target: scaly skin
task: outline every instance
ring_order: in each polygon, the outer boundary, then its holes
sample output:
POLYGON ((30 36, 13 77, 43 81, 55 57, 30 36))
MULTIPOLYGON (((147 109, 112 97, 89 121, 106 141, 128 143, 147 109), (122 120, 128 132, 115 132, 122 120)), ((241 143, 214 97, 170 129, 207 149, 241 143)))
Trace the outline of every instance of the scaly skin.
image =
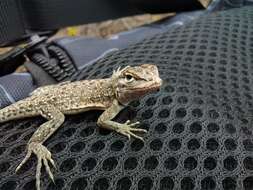
POLYGON ((48 162, 50 162, 55 168, 55 164, 51 156, 51 152, 42 144, 63 124, 66 114, 75 114, 90 110, 104 110, 97 123, 101 127, 115 131, 130 138, 132 136, 141 140, 143 140, 143 138, 135 134, 135 132, 142 132, 146 133, 147 131, 143 129, 131 128, 139 124, 139 122, 130 124, 129 120, 122 124, 111 120, 130 102, 141 97, 150 92, 156 91, 160 88, 162 81, 159 77, 158 70, 156 66, 148 64, 142 64, 144 65, 133 67, 128 66, 121 70, 114 71, 111 77, 106 79, 86 80, 74 82, 66 82, 55 85, 50 85, 36 89, 29 97, 0 110, 0 122, 4 122, 16 119, 36 116, 40 115, 47 119, 48 121, 41 125, 29 140, 27 147, 27 154, 23 160, 16 169, 16 173, 33 153, 37 156, 38 162, 36 172, 36 184, 37 190, 40 190, 40 179, 42 163, 44 164, 47 172, 52 180, 54 181, 53 175, 50 169, 48 162))

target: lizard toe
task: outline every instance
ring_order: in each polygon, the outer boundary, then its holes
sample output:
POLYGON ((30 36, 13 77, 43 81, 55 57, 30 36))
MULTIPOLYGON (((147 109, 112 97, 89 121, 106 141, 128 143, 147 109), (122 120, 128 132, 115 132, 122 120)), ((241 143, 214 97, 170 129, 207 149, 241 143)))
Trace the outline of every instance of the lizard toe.
POLYGON ((39 190, 40 190, 40 180, 41 172, 42 162, 40 157, 38 160, 36 171, 36 189, 39 190))
POLYGON ((138 139, 144 142, 144 139, 141 137, 135 134, 130 131, 129 134, 137 139, 138 139))
POLYGON ((138 139, 142 141, 144 141, 143 138, 135 134, 134 132, 148 132, 144 129, 131 128, 131 124, 129 125, 124 124, 123 126, 119 128, 118 132, 123 135, 128 137, 129 141, 131 136, 138 139))
POLYGON ((123 124, 127 125, 131 123, 130 122, 132 121, 128 120, 123 124))
POLYGON ((140 132, 147 133, 147 130, 143 129, 135 128, 131 128, 131 131, 136 132, 140 132))
POLYGON ((27 161, 31 156, 32 151, 29 149, 28 150, 28 151, 25 157, 22 161, 18 166, 15 171, 16 174, 19 170, 27 161))
POLYGON ((141 123, 140 122, 136 122, 129 125, 131 127, 137 126, 141 123))
POLYGON ((50 178, 53 182, 55 185, 54 177, 49 166, 48 161, 46 158, 43 158, 43 162, 45 166, 47 172, 50 178))
POLYGON ((32 143, 29 145, 29 149, 37 156, 38 161, 36 171, 36 186, 37 190, 40 190, 40 180, 42 164, 42 160, 45 167, 46 171, 48 174, 51 180, 54 182, 54 178, 49 165, 48 162, 49 161, 55 168, 55 164, 51 157, 51 154, 49 150, 44 146, 40 143, 32 143))
POLYGON ((125 131, 120 131, 121 134, 129 138, 128 139, 129 141, 131 137, 130 134, 125 131))

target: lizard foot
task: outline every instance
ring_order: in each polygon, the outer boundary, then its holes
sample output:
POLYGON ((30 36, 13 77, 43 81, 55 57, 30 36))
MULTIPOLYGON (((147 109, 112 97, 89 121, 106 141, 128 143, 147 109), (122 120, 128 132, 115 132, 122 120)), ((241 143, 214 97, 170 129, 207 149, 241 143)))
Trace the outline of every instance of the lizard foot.
POLYGON ((129 140, 131 136, 132 136, 143 141, 144 141, 143 138, 133 133, 134 132, 140 132, 147 133, 147 130, 143 129, 135 128, 131 128, 140 124, 140 122, 131 123, 130 125, 130 120, 128 120, 123 124, 121 124, 121 125, 117 131, 118 132, 123 135, 127 136, 129 140))
POLYGON ((48 164, 48 161, 56 168, 54 161, 52 160, 50 151, 44 146, 40 143, 36 143, 34 142, 28 145, 28 151, 24 159, 23 160, 16 169, 16 172, 20 169, 25 162, 29 159, 32 153, 33 153, 37 156, 38 162, 36 170, 36 186, 37 190, 40 190, 40 178, 41 174, 42 160, 44 164, 47 172, 49 175, 52 181, 54 182, 54 178, 52 173, 48 164))

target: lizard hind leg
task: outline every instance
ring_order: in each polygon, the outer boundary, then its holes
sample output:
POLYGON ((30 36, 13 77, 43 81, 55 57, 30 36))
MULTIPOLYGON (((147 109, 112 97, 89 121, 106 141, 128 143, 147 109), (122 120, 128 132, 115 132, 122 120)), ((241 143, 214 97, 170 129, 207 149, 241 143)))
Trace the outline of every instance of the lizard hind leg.
POLYGON ((54 182, 54 178, 52 173, 48 164, 48 160, 55 168, 55 164, 52 158, 51 159, 51 154, 49 150, 43 145, 40 143, 33 142, 28 145, 28 150, 26 156, 16 169, 16 173, 30 157, 33 151, 33 153, 37 156, 38 164, 37 162, 36 175, 36 186, 37 190, 40 190, 40 177, 41 175, 42 161, 45 166, 46 170, 50 177, 53 182, 54 182))
POLYGON ((27 152, 26 156, 16 169, 16 172, 20 169, 25 162, 29 159, 32 153, 33 153, 37 156, 38 164, 37 162, 36 175, 36 186, 37 190, 40 190, 40 180, 42 164, 44 164, 46 170, 49 176, 54 183, 54 178, 49 166, 49 161, 55 168, 55 163, 51 157, 51 153, 50 152, 43 144, 61 125, 64 121, 64 115, 59 110, 52 106, 48 105, 41 108, 41 112, 40 112, 42 116, 49 120, 45 123, 40 126, 35 132, 31 138, 28 143, 27 152))

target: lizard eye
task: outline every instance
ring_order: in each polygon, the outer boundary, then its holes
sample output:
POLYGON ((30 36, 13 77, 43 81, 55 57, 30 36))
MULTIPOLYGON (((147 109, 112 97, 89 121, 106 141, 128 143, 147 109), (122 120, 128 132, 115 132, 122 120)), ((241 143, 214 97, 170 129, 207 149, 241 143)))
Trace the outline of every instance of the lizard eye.
POLYGON ((132 82, 134 79, 134 77, 128 74, 128 75, 125 76, 125 80, 128 82, 132 82))

